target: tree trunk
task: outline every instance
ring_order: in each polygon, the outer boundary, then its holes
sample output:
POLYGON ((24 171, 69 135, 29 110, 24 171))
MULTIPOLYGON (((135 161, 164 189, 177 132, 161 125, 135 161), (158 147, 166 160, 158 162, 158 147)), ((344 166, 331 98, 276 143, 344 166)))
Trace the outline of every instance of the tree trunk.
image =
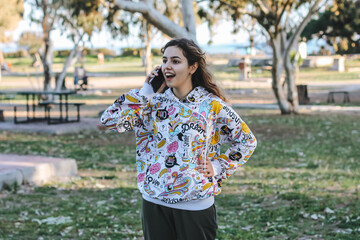
POLYGON ((196 39, 196 29, 194 13, 192 2, 194 2, 191 0, 183 0, 181 1, 182 5, 182 9, 181 7, 182 13, 182 15, 184 23, 185 30, 189 33, 192 39, 196 39))
POLYGON ((152 69, 152 63, 151 46, 151 26, 146 20, 145 26, 146 30, 145 28, 145 74, 147 75, 151 73, 152 69))
POLYGON ((64 64, 63 69, 56 82, 56 91, 61 91, 62 89, 63 82, 65 81, 65 78, 67 70, 71 65, 72 61, 76 56, 79 50, 78 45, 79 44, 76 44, 70 53, 70 54, 67 58, 64 64))
POLYGON ((278 105, 282 114, 288 114, 292 113, 291 105, 287 101, 283 87, 281 83, 284 64, 284 59, 281 50, 281 40, 279 36, 277 39, 273 39, 271 40, 273 51, 273 55, 272 76, 272 88, 275 96, 277 100, 278 105))
POLYGON ((287 96, 287 100, 291 106, 291 109, 293 113, 298 113, 299 102, 298 101, 298 95, 296 87, 295 68, 294 64, 291 62, 290 55, 289 53, 286 53, 284 64, 285 71, 286 73, 287 89, 288 91, 287 96))
POLYGON ((43 42, 45 43, 44 50, 43 54, 41 55, 41 59, 43 67, 44 75, 44 91, 50 90, 51 88, 52 67, 52 47, 50 43, 50 41, 46 40, 43 42))

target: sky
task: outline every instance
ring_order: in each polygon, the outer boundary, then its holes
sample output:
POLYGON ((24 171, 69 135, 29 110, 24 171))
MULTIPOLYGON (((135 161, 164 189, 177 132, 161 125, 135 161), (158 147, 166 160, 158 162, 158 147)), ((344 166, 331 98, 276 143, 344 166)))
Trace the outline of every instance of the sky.
MULTIPOLYGON (((142 43, 137 36, 136 29, 132 29, 132 35, 126 39, 122 40, 118 39, 113 39, 111 35, 107 30, 105 26, 101 32, 95 32, 91 38, 91 42, 86 43, 86 46, 90 47, 99 48, 106 47, 116 49, 126 47, 141 47, 142 43)), ((231 34, 232 30, 232 22, 223 20, 218 26, 214 27, 213 46, 220 45, 232 45, 237 44, 244 45, 248 44, 247 32, 241 32, 235 35, 231 34)), ((34 23, 30 23, 28 16, 30 13, 30 9, 29 5, 25 3, 24 8, 24 19, 19 22, 18 26, 14 31, 10 33, 12 36, 14 41, 18 40, 23 31, 32 31, 41 32, 40 26, 34 23)), ((62 36, 60 30, 54 30, 51 34, 51 38, 54 44, 55 50, 64 49, 68 49, 73 47, 72 41, 67 38, 65 33, 62 36)), ((201 24, 197 26, 197 40, 201 46, 206 46, 210 38, 210 36, 207 24, 201 24)), ((159 48, 169 41, 159 34, 152 42, 152 45, 159 48)), ((1 48, 5 52, 12 51, 16 48, 16 44, 1 45, 1 48)))
MULTIPOLYGON (((233 28, 233 23, 224 19, 218 25, 213 27, 213 31, 215 34, 212 39, 212 45, 208 46, 207 44, 210 39, 210 35, 206 22, 197 26, 197 40, 201 47, 208 53, 229 52, 233 52, 239 46, 249 46, 248 33, 243 30, 236 35, 232 34, 233 28)), ((121 48, 128 47, 143 47, 141 40, 137 36, 137 29, 131 29, 131 36, 123 40, 117 39, 113 39, 105 26, 101 32, 95 32, 91 38, 91 42, 87 42, 86 46, 90 48, 110 48, 118 52, 121 48)), ((18 27, 11 33, 13 40, 17 41, 23 31, 30 31, 41 32, 41 29, 39 25, 30 22, 29 17, 30 11, 30 7, 25 1, 24 8, 24 19, 18 23, 18 27)), ((51 32, 51 38, 54 44, 54 50, 71 49, 73 45, 72 41, 67 38, 66 34, 62 34, 58 29, 51 32)), ((152 46, 155 48, 160 48, 169 40, 159 34, 152 42, 152 46)), ((308 53, 318 50, 324 43, 317 41, 315 42, 307 42, 308 49, 308 53)), ((12 44, 0 45, 3 52, 7 52, 16 51, 17 47, 14 43, 12 44)), ((259 41, 265 42, 264 37, 257 35, 259 41)), ((240 54, 244 54, 241 51, 240 54)))

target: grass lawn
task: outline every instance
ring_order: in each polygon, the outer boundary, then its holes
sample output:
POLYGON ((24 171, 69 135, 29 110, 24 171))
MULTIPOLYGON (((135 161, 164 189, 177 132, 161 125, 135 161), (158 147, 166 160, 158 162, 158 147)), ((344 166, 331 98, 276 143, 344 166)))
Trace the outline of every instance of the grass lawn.
MULTIPOLYGON (((223 193, 215 198, 218 215, 218 239, 359 239, 360 235, 360 207, 359 203, 360 177, 360 170, 358 162, 360 154, 360 124, 358 115, 316 114, 303 114, 295 116, 281 116, 270 111, 238 110, 258 138, 258 147, 247 165, 223 183, 223 193)), ((5 153, 33 154, 49 156, 76 158, 79 169, 79 176, 66 183, 52 183, 42 187, 14 187, 0 193, 0 239, 140 239, 142 235, 140 216, 141 196, 136 188, 135 139, 132 133, 122 134, 95 131, 57 136, 0 132, 0 152, 5 153)))

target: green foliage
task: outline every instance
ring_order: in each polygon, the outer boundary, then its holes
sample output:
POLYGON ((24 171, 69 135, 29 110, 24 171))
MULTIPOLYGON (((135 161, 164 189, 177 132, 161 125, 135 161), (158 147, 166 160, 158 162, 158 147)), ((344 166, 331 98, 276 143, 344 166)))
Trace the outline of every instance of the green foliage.
POLYGON ((15 58, 23 58, 28 56, 28 53, 26 51, 22 50, 18 50, 14 52, 4 53, 4 57, 15 58))
POLYGON ((360 2, 352 0, 337 0, 333 1, 333 5, 327 7, 324 12, 320 13, 319 18, 311 20, 302 33, 302 36, 310 39, 315 36, 326 40, 328 44, 332 45, 337 53, 343 54, 344 53, 360 53, 360 43, 358 36, 360 33, 360 2))
POLYGON ((57 57, 68 57, 70 55, 71 51, 70 49, 66 49, 64 50, 60 50, 54 51, 54 56, 57 57))
POLYGON ((122 54, 120 55, 125 56, 135 56, 139 57, 142 50, 141 48, 123 48, 122 50, 122 54))
POLYGON ((19 46, 22 47, 26 48, 27 52, 32 55, 39 51, 42 45, 42 38, 43 38, 42 34, 36 33, 37 32, 23 31, 21 35, 19 40, 18 41, 19 46))
POLYGON ((22 18, 22 17, 24 10, 23 4, 23 0, 0 0, 0 42, 6 42, 10 39, 5 35, 5 31, 11 31, 16 28, 19 22, 22 18))

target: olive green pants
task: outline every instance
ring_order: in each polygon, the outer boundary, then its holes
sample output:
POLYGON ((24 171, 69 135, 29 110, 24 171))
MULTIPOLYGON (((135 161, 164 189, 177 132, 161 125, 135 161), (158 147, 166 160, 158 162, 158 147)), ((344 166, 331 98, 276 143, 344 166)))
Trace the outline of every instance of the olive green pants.
POLYGON ((192 211, 176 209, 163 206, 149 202, 143 199, 142 206, 142 223, 145 240, 214 240, 216 236, 217 226, 217 222, 215 205, 213 205, 206 210, 192 211))

